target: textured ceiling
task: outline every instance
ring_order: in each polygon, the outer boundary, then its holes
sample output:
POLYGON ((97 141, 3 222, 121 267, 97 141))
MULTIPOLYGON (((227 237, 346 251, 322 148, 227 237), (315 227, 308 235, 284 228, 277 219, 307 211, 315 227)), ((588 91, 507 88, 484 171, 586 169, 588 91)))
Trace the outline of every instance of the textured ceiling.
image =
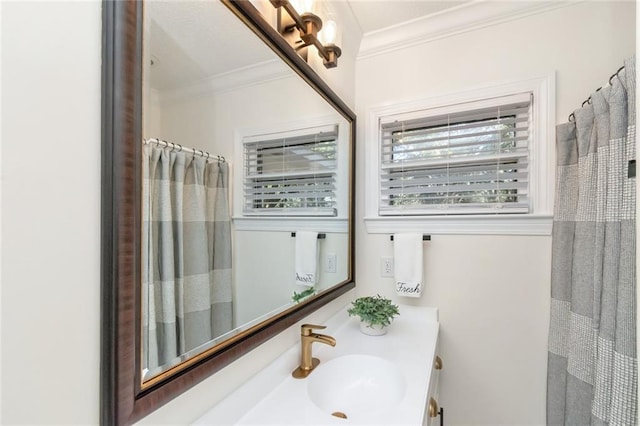
POLYGON ((156 1, 147 2, 150 18, 150 53, 154 64, 151 69, 151 87, 159 90, 176 88, 195 83, 204 79, 258 63, 275 59, 275 54, 220 2, 216 1, 156 1))

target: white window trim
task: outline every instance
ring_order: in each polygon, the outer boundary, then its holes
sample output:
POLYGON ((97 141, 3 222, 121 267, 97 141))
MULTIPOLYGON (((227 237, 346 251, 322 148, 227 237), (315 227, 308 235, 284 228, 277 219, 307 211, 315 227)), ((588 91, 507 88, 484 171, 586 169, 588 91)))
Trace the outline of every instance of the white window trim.
POLYGON ((242 231, 282 231, 311 230, 319 232, 344 232, 348 231, 349 191, 348 184, 342 184, 348 182, 349 158, 348 142, 350 135, 350 129, 341 116, 336 114, 332 114, 300 120, 253 128, 235 129, 234 134, 234 158, 238 159, 239 167, 234 171, 232 179, 234 191, 232 191, 233 199, 233 211, 232 218, 235 230, 242 231), (322 127, 329 125, 338 125, 337 155, 336 188, 337 216, 329 217, 265 216, 243 214, 244 193, 243 177, 244 141, 254 137, 262 137, 266 135, 305 129, 322 127))
POLYGON ((301 230, 302 231, 311 231, 327 233, 343 233, 348 232, 349 221, 345 218, 319 218, 297 217, 259 217, 233 216, 234 228, 239 231, 279 231, 284 232, 301 230))
POLYGON ((368 233, 420 232, 432 234, 519 235, 550 235, 552 227, 555 173, 555 72, 545 76, 475 88, 449 94, 404 102, 371 107, 367 112, 365 127, 365 225, 368 233), (427 216, 379 216, 380 169, 379 160, 379 120, 383 117, 460 103, 468 102, 508 95, 527 91, 533 93, 532 118, 532 143, 530 179, 531 213, 525 214, 427 216))

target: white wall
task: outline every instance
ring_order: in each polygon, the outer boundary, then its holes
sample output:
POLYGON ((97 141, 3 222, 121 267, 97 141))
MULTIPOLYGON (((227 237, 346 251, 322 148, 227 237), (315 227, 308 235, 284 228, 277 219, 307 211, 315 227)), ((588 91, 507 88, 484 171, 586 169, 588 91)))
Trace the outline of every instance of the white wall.
MULTIPOLYGON (((425 291, 420 300, 403 302, 439 307, 441 323, 441 349, 444 365, 441 380, 441 404, 446 410, 447 425, 484 425, 545 424, 547 339, 549 315, 551 236, 455 236, 437 235, 425 245, 425 291)), ((608 78, 635 50, 635 4, 631 2, 582 2, 571 6, 439 40, 359 60, 356 69, 356 112, 360 118, 358 131, 357 188, 364 188, 364 162, 366 146, 377 141, 364 138, 364 118, 368 108, 454 92, 495 83, 544 76, 555 71, 557 79, 556 113, 558 123, 566 121, 567 117, 592 91, 606 83, 608 78)), ((379 277, 379 257, 394 255, 388 235, 367 234, 363 222, 365 193, 357 193, 357 295, 380 293, 395 298, 392 280, 379 277)))
POLYGON ((46 2, 2 2, 2 233, 2 307, 2 363, 1 367, 2 405, 1 424, 90 424, 98 422, 99 391, 100 319, 100 83, 101 63, 101 2, 46 2))
MULTIPOLYGON (((238 260, 234 268, 235 293, 234 298, 234 312, 235 324, 243 324, 253 320, 260 316, 291 303, 293 292, 302 292, 306 287, 294 284, 293 275, 295 268, 295 239, 291 237, 290 232, 256 231, 236 231, 234 245, 234 259, 238 260)), ((320 292, 347 278, 348 249, 348 233, 326 233, 326 238, 318 240, 318 281, 315 287, 320 292), (323 259, 330 253, 335 254, 337 262, 335 272, 326 272, 323 259)))

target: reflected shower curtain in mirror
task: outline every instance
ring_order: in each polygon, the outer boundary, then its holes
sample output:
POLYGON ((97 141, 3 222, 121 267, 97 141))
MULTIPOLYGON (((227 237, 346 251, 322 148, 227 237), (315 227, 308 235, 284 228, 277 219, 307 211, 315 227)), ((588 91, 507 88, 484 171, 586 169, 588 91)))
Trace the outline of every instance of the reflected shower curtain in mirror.
POLYGON ((231 250, 230 220, 228 202, 228 164, 224 162, 207 162, 204 157, 147 144, 142 147, 144 165, 142 254, 143 306, 144 367, 152 371, 157 367, 174 363, 177 357, 232 329, 231 250))
POLYGON ((637 384, 635 264, 635 176, 628 174, 628 162, 635 158, 635 61, 631 59, 625 62, 625 67, 610 81, 611 85, 593 93, 589 104, 574 112, 575 120, 557 126, 557 172, 552 251, 551 314, 548 361, 547 418, 548 425, 637 425, 637 384))

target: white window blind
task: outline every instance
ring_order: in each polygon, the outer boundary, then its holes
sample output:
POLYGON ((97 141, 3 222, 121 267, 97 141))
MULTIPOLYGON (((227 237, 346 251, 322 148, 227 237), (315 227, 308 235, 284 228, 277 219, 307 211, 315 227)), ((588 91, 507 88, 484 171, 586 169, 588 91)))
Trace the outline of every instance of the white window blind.
POLYGON ((338 125, 315 128, 245 139, 244 144, 244 214, 249 215, 274 216, 336 216, 336 153, 338 134, 338 125))
POLYGON ((380 215, 429 215, 507 213, 529 213, 529 152, 532 93, 515 95, 386 117, 380 120, 380 215))

